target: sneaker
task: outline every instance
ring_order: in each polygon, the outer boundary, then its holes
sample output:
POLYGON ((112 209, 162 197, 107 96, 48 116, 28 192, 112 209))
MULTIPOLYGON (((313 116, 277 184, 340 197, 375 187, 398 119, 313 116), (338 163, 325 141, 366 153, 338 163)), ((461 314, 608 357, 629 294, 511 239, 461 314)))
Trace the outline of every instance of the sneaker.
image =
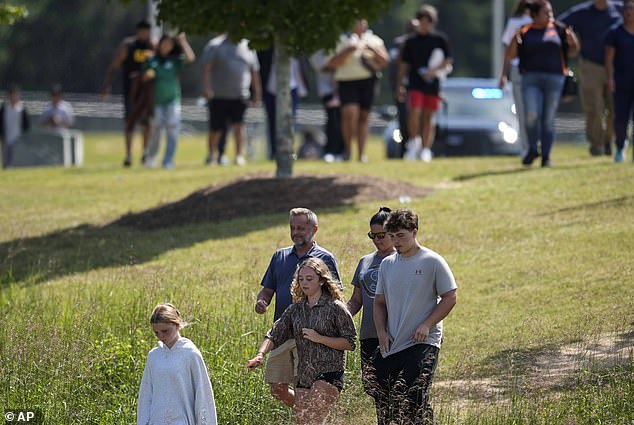
POLYGON ((238 155, 237 157, 236 155, 236 161, 235 159, 236 165, 240 166, 244 166, 246 164, 246 160, 245 159, 242 155, 238 155))
POLYGON ((419 136, 414 138, 410 138, 407 143, 406 147, 406 151, 403 159, 410 160, 416 160, 419 156, 422 142, 419 136))
POLYGON ((204 161, 205 165, 212 166, 215 164, 214 157, 214 155, 210 153, 209 153, 204 161))
POLYGON ((532 165, 533 161, 541 155, 538 152, 534 151, 530 151, 523 157, 522 161, 522 165, 528 166, 532 165))
POLYGON ((366 155, 362 155, 359 159, 360 162, 363 163, 368 163, 368 157, 366 155))
POLYGON ((168 162, 170 163, 166 163, 162 164, 163 169, 169 170, 174 169, 175 166, 173 162, 168 162))
POLYGON ((123 167, 129 168, 131 166, 132 162, 130 157, 126 157, 123 163, 123 167))
POLYGON ((593 146, 589 148, 590 155, 593 156, 600 156, 604 154, 604 149, 601 149, 593 146))
POLYGON ((218 163, 219 165, 223 166, 227 166, 231 163, 230 162, 226 155, 223 155, 219 158, 218 163))
POLYGON ((420 157, 423 162, 431 162, 432 158, 432 152, 430 148, 424 147, 421 152, 420 157))
POLYGON ((541 165, 542 168, 549 168, 555 166, 549 158, 542 158, 541 165))
POLYGON ((624 149, 622 148, 617 148, 614 157, 614 162, 616 163, 620 163, 624 162, 624 149))

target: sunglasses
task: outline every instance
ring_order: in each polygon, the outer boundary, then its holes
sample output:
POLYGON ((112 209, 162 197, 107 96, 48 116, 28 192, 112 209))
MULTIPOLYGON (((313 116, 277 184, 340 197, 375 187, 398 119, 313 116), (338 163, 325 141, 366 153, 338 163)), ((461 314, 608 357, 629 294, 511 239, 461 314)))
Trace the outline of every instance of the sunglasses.
POLYGON ((376 239, 381 240, 385 238, 386 236, 386 232, 380 232, 374 233, 370 231, 367 235, 368 235, 369 238, 373 240, 376 239))

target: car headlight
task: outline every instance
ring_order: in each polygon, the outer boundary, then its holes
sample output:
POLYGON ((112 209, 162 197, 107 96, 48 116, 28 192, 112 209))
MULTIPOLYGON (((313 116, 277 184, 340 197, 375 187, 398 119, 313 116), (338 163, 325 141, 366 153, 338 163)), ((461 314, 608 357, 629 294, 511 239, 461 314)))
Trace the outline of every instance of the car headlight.
POLYGON ((509 144, 513 144, 517 142, 518 138, 518 134, 516 130, 511 126, 504 122, 498 122, 498 130, 502 133, 502 137, 505 142, 509 144))

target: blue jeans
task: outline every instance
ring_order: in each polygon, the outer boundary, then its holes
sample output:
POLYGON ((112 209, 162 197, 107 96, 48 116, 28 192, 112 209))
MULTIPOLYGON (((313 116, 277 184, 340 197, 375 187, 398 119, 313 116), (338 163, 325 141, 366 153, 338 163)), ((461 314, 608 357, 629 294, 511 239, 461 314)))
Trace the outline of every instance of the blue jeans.
POLYGON ((623 149, 627 138, 627 129, 630 118, 634 119, 634 89, 618 89, 614 93, 614 105, 615 113, 614 122, 615 135, 616 137, 615 142, 617 149, 623 149))
POLYGON ((565 77, 561 74, 538 72, 527 72, 522 75, 522 95, 524 103, 525 121, 529 151, 533 153, 539 152, 538 145, 541 141, 541 149, 542 161, 548 160, 554 139, 554 122, 561 96, 565 77))
POLYGON ((154 164, 160 147, 160 141, 163 128, 165 128, 167 141, 166 147, 162 163, 163 168, 172 168, 174 165, 174 158, 177 146, 180 131, 181 113, 181 108, 180 99, 170 103, 161 105, 155 105, 154 114, 152 121, 152 134, 146 151, 147 163, 154 164))

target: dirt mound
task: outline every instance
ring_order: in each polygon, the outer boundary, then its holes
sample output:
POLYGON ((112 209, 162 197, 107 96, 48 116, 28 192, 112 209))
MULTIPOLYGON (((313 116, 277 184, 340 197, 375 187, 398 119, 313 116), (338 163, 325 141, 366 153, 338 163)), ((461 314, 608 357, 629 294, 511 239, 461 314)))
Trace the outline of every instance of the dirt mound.
POLYGON ((324 175, 316 176, 302 175, 287 179, 279 179, 267 174, 250 174, 231 181, 217 184, 201 189, 178 201, 161 205, 145 211, 125 215, 111 224, 129 226, 144 230, 149 230, 202 222, 218 222, 230 219, 257 215, 288 212, 291 208, 301 206, 316 210, 341 206, 370 201, 391 200, 401 197, 418 198, 426 196, 433 189, 420 187, 407 183, 387 180, 372 176, 344 175, 324 175))

